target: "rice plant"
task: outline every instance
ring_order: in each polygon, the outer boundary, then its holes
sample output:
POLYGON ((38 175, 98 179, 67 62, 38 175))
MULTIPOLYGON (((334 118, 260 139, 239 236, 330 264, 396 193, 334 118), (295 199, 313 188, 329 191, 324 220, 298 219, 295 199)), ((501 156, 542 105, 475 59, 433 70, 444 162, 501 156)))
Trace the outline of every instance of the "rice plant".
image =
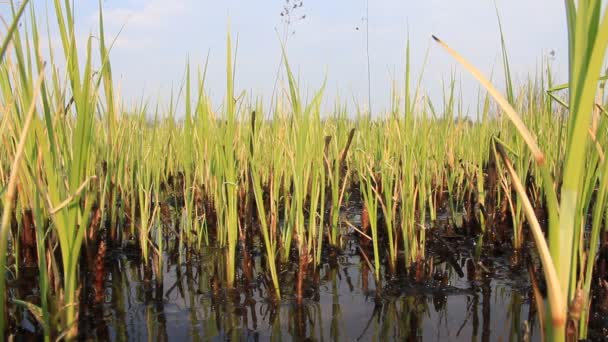
MULTIPOLYGON (((206 89, 207 64, 198 68, 187 60, 182 84, 169 94, 166 107, 143 101, 129 108, 121 102, 112 74, 110 53, 113 42, 105 39, 103 8, 99 1, 99 38, 90 37, 79 51, 72 2, 55 0, 48 19, 58 22, 61 50, 42 55, 41 32, 34 7, 24 1, 11 7, 13 18, 0 47, 0 130, 7 133, 0 138, 0 192, 3 215, 0 231, 0 268, 7 275, 0 280, 0 337, 15 325, 6 309, 18 307, 34 317, 45 339, 78 339, 80 311, 93 269, 100 292, 108 274, 103 270, 105 248, 134 249, 144 265, 141 279, 148 287, 154 273, 158 300, 162 297, 165 267, 173 262, 188 267, 210 250, 220 250, 212 269, 198 275, 213 284, 213 296, 221 296, 223 286, 236 294, 254 283, 263 283, 274 304, 293 295, 300 305, 316 287, 326 264, 333 262, 353 240, 376 281, 377 298, 381 298, 382 280, 399 281, 413 270, 416 285, 432 285, 444 270, 437 270, 427 242, 446 244, 442 236, 470 238, 477 242, 471 256, 481 270, 482 253, 507 246, 539 257, 548 289, 545 307, 544 326, 548 339, 586 338, 591 311, 590 300, 598 274, 593 272, 606 213, 607 190, 605 152, 608 124, 601 70, 608 41, 608 25, 599 0, 576 4, 566 0, 570 49, 569 83, 554 85, 549 64, 544 64, 521 85, 513 84, 502 24, 498 18, 506 93, 505 97, 478 71, 444 43, 435 39, 477 78, 487 92, 479 92, 474 120, 463 107, 462 90, 454 73, 445 80, 439 102, 423 95, 422 76, 412 83, 410 45, 407 41, 403 90, 394 81, 389 111, 375 118, 362 110, 350 114, 339 101, 328 114, 324 109, 325 83, 305 98, 283 48, 284 94, 273 98, 271 111, 235 84, 235 47, 229 32, 226 38, 226 93, 220 107, 212 104, 206 89), (7 290, 6 279, 19 279, 23 267, 38 267, 38 302, 34 304, 7 290), (526 251, 528 235, 532 235, 537 251, 526 251), (344 216, 356 210, 360 225, 344 216), (545 226, 538 213, 548 214, 545 226), (262 258, 249 258, 257 250, 262 258)), ((299 305, 294 324, 304 322, 305 306, 299 305)), ((188 290, 197 291, 189 274, 188 290)), ((387 313, 399 315, 395 307, 387 306, 387 313)))
MULTIPOLYGON (((484 76, 457 53, 435 37, 438 42, 476 77, 500 105, 525 141, 541 171, 549 214, 548 240, 543 236, 539 224, 525 190, 504 149, 498 148, 525 208, 526 216, 532 227, 532 231, 540 254, 548 286, 548 305, 550 313, 545 324, 547 331, 546 335, 550 340, 562 341, 568 338, 584 337, 587 321, 580 321, 581 315, 588 307, 589 293, 579 285, 584 278, 579 278, 578 259, 582 254, 584 246, 579 243, 582 237, 581 210, 585 210, 584 204, 585 184, 585 166, 592 160, 597 160, 597 155, 602 150, 595 148, 587 149, 589 142, 596 139, 594 132, 589 129, 593 117, 598 79, 604 59, 608 40, 608 21, 602 13, 601 1, 594 1, 577 4, 573 1, 565 1, 568 22, 569 46, 569 101, 567 105, 569 114, 566 125, 565 144, 566 153, 560 182, 556 182, 550 172, 545 156, 538 147, 537 140, 528 130, 518 114, 509 103, 487 80, 484 76), (572 319, 583 329, 566 330, 567 319, 572 319), (555 187, 561 183, 561 196, 558 203, 555 187)), ((595 255, 586 260, 591 270, 595 255)))

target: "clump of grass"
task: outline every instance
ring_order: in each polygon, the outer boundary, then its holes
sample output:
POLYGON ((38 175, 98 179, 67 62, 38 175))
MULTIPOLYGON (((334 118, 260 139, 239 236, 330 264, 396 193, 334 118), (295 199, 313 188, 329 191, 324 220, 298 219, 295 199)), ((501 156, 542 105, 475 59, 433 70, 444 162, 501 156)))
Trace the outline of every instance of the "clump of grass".
MULTIPOLYGON (((578 256, 583 254, 583 245, 578 242, 582 239, 582 223, 584 215, 579 214, 588 210, 584 195, 590 187, 596 188, 597 178, 590 182, 584 182, 594 171, 584 172, 590 160, 597 161, 602 148, 587 148, 589 142, 595 139, 593 126, 589 129, 593 117, 597 88, 597 84, 608 43, 608 20, 602 16, 601 1, 594 1, 576 4, 572 1, 566 1, 566 12, 568 20, 569 46, 569 114, 566 125, 565 144, 566 155, 560 180, 556 182, 550 171, 548 164, 536 141, 509 102, 472 66, 458 54, 434 37, 445 48, 478 79, 500 105, 521 135, 531 152, 541 172, 549 215, 548 244, 542 233, 532 206, 517 174, 501 146, 499 150, 521 200, 543 263, 548 289, 550 315, 545 323, 548 339, 561 342, 567 338, 585 337, 587 321, 578 321, 588 305, 589 290, 580 286, 585 276, 591 276, 595 247, 591 249, 590 259, 580 261, 578 256), (572 319, 583 328, 579 332, 566 330, 567 319, 572 319), (557 184, 561 184, 560 199, 558 203, 555 188, 557 184), (583 265, 587 262, 586 274, 578 271, 578 264, 583 265)), ((600 228, 594 226, 591 231, 596 231, 600 228)), ((597 245, 597 241, 591 241, 592 245, 597 245)), ((596 210, 604 211, 603 206, 596 210)))

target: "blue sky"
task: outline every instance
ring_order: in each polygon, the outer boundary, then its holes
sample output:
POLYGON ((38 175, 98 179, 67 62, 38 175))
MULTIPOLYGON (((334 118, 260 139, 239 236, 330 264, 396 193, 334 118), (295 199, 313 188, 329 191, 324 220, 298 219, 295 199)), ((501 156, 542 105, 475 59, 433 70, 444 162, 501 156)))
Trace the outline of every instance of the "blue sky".
MULTIPOLYGON (((268 100, 271 96, 281 56, 279 34, 284 28, 284 21, 280 14, 285 0, 236 1, 196 0, 107 0, 103 2, 108 37, 114 37, 123 27, 111 54, 115 76, 126 104, 143 97, 152 101, 168 96, 172 85, 176 86, 181 82, 187 57, 195 65, 202 65, 209 53, 209 70, 206 86, 211 97, 219 104, 225 91, 225 41, 228 23, 234 39, 238 36, 236 87, 237 93, 244 90, 268 100)), ((405 46, 408 30, 412 48, 412 67, 416 77, 421 69, 427 49, 429 53, 422 86, 434 100, 439 101, 442 81, 455 72, 462 84, 465 99, 475 99, 478 85, 435 44, 431 43, 430 34, 436 34, 489 75, 493 70, 495 80, 501 80, 500 45, 494 2, 489 0, 429 0, 423 1, 391 0, 370 0, 369 8, 372 108, 379 112, 389 107, 392 81, 403 84, 405 46)), ((300 81, 301 91, 311 95, 327 77, 326 104, 332 105, 338 100, 352 105, 356 101, 365 106, 367 99, 367 80, 364 21, 366 5, 365 0, 304 0, 296 16, 306 15, 305 19, 293 23, 287 43, 288 58, 300 81)), ((562 3, 548 0, 497 0, 516 81, 523 81, 552 50, 556 53, 553 62, 555 73, 563 82, 567 63, 565 17, 562 3)), ((84 37, 97 31, 97 1, 79 0, 75 8, 79 36, 84 37)), ((39 8, 52 7, 52 1, 38 1, 39 8)))

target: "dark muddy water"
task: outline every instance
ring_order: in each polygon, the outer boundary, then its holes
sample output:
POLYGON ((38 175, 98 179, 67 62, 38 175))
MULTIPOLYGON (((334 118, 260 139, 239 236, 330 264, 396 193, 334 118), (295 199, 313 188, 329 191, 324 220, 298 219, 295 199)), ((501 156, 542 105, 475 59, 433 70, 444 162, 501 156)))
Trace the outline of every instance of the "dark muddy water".
MULTIPOLYGON (((161 272, 155 272, 151 262, 144 263, 136 248, 110 249, 106 255, 103 270, 87 273, 82 281, 79 332, 82 340, 139 341, 426 341, 540 341, 541 335, 527 264, 538 265, 538 261, 529 254, 519 267, 512 267, 512 253, 509 249, 485 248, 479 259, 480 264, 474 264, 475 238, 449 235, 438 238, 429 237, 427 244, 427 275, 424 281, 416 280, 412 271, 399 264, 396 276, 389 276, 384 268, 378 284, 363 254, 372 257, 371 246, 360 246, 356 234, 348 234, 342 251, 325 251, 322 264, 315 273, 309 272, 305 286, 305 298, 302 304, 296 304, 294 291, 297 274, 297 262, 280 270, 282 301, 274 301, 267 274, 263 247, 256 237, 244 253, 240 248, 236 289, 227 290, 223 284, 225 277, 225 252, 217 248, 203 248, 196 252, 181 249, 176 240, 166 241, 161 272), (248 258, 250 267, 242 266, 248 258)), ((14 319, 13 334, 20 340, 39 340, 40 329, 31 315, 23 308, 13 307, 11 315, 14 319)), ((8 284, 13 297, 37 302, 37 270, 23 269, 18 280, 8 284)), ((358 224, 356 215, 350 220, 358 224)))
POLYGON ((355 241, 350 241, 344 251, 324 264, 317 275, 311 275, 303 305, 296 305, 293 293, 294 270, 282 270, 282 301, 274 303, 268 294, 263 275, 261 254, 253 252, 254 265, 251 280, 240 272, 238 289, 229 291, 222 288, 219 279, 223 279, 223 255, 218 249, 208 249, 184 262, 166 255, 162 285, 158 286, 154 280, 146 279, 149 273, 135 254, 117 251, 108 256, 103 300, 100 304, 89 303, 82 312, 81 333, 91 339, 122 341, 126 340, 153 341, 175 340, 202 341, 284 341, 298 340, 313 341, 404 341, 513 341, 522 340, 527 330, 532 340, 539 340, 539 329, 536 316, 530 306, 533 299, 525 270, 510 270, 508 255, 493 258, 491 264, 484 265, 490 273, 477 280, 469 280, 465 265, 473 249, 473 241, 457 241, 457 254, 450 263, 435 255, 435 271, 442 279, 433 279, 427 284, 417 284, 405 276, 386 280, 378 287, 355 241), (464 274, 453 268, 454 259, 462 266, 464 274))

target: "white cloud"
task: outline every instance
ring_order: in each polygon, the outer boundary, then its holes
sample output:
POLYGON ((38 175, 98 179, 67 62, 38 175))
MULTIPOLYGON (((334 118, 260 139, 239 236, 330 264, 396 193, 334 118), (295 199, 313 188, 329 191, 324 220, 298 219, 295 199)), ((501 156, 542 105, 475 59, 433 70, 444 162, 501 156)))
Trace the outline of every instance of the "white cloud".
MULTIPOLYGON (((158 33, 169 30, 175 22, 179 22, 179 18, 186 14, 191 2, 190 0, 154 0, 142 1, 139 0, 135 1, 129 1, 127 5, 110 6, 104 10, 104 24, 107 28, 107 38, 113 37, 121 31, 115 42, 114 48, 135 50, 139 50, 150 47, 161 42, 154 38, 158 33)), ((98 20, 95 16, 93 20, 98 20)))
POLYGON ((117 7, 106 9, 104 16, 107 24, 120 27, 125 24, 131 29, 136 30, 154 30, 164 28, 171 24, 172 19, 186 12, 187 4, 191 1, 185 0, 174 0, 170 1, 162 0, 150 0, 144 2, 143 6, 117 7))

